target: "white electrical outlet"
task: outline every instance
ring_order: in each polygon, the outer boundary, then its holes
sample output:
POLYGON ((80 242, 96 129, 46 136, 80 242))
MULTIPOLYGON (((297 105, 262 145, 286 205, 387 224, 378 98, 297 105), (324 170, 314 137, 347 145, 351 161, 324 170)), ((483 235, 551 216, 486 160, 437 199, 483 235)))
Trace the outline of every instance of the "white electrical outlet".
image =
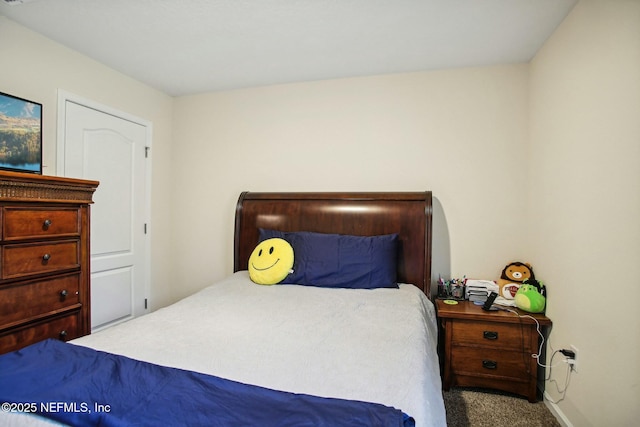
POLYGON ((577 366, 578 368, 578 363, 577 365, 578 359, 578 350, 574 345, 570 345, 570 349, 573 351, 575 356, 572 364, 571 365, 571 369, 572 371, 577 373, 578 371, 577 366))

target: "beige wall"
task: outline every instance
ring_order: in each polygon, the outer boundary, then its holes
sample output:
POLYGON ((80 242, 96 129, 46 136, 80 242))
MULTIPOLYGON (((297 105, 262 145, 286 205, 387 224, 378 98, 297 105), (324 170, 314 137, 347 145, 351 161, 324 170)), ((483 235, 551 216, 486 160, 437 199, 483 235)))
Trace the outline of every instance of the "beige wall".
POLYGON ((437 200, 435 224, 440 241, 435 246, 434 274, 497 278, 506 262, 526 256, 524 217, 526 179, 527 65, 508 65, 495 67, 337 80, 274 86, 177 98, 174 107, 175 146, 173 160, 176 176, 173 201, 179 206, 174 223, 176 275, 182 279, 179 294, 186 295, 231 272, 234 205, 241 191, 380 191, 389 190, 408 191, 431 190, 437 200))
POLYGON ((152 122, 153 126, 152 210, 151 221, 153 236, 152 242, 151 307, 160 307, 172 301, 170 285, 170 264, 165 261, 169 257, 170 243, 170 234, 165 231, 170 229, 170 199, 167 190, 170 186, 172 169, 170 165, 172 98, 62 46, 5 18, 0 15, 0 91, 38 102, 43 104, 43 174, 56 175, 57 91, 61 89, 82 97, 152 122))
MULTIPOLYGON (((537 55, 530 67, 531 120, 529 208, 530 239, 526 249, 537 268, 536 274, 549 285, 548 315, 555 321, 550 342, 554 349, 566 348, 573 343, 579 350, 579 370, 573 376, 565 399, 559 403, 560 410, 576 426, 636 426, 640 417, 640 318, 636 312, 640 295, 637 279, 640 270, 640 1, 581 1, 537 55)), ((562 388, 565 383, 565 367, 561 366, 552 370, 552 376, 562 388)), ((547 391, 553 400, 560 397, 555 385, 547 383, 547 391)))

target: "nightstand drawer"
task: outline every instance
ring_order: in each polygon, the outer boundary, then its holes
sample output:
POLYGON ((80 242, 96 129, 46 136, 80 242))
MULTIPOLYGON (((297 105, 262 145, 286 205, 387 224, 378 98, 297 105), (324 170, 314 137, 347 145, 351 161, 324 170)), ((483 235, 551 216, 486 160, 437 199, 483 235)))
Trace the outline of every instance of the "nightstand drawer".
POLYGON ((485 349, 466 347, 455 347, 451 357, 451 366, 454 372, 459 375, 487 375, 505 377, 522 380, 527 376, 523 377, 523 373, 527 370, 530 365, 530 360, 524 360, 528 356, 520 352, 513 352, 496 349, 485 349))
POLYGON ((3 210, 3 240, 8 241, 22 239, 27 239, 49 237, 72 236, 76 236, 80 235, 80 213, 78 208, 36 208, 14 207, 5 207, 3 210))
POLYGON ((529 333, 530 327, 526 325, 500 323, 494 322, 470 321, 460 320, 452 323, 452 345, 467 345, 518 351, 529 351, 529 333))
POLYGON ((2 248, 2 256, 1 279, 7 279, 71 269, 80 268, 79 242, 75 240, 69 241, 62 241, 43 244, 23 244, 7 245, 2 248))
POLYGON ((27 320, 31 320, 49 313, 54 313, 80 304, 79 290, 80 286, 80 273, 68 275, 18 285, 0 286, 0 313, 4 313, 0 319, 0 329, 27 320))

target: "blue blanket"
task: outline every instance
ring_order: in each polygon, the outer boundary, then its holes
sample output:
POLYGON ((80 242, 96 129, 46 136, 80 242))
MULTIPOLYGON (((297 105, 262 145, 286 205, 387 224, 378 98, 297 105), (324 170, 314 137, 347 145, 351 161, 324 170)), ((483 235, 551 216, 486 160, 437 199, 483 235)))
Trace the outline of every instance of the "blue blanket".
POLYGON ((75 426, 155 426, 160 425, 183 426, 378 426, 414 426, 413 419, 397 409, 378 404, 282 392, 185 370, 165 367, 54 340, 47 340, 14 352, 0 356, 0 402, 4 411, 35 412, 44 417, 75 426))

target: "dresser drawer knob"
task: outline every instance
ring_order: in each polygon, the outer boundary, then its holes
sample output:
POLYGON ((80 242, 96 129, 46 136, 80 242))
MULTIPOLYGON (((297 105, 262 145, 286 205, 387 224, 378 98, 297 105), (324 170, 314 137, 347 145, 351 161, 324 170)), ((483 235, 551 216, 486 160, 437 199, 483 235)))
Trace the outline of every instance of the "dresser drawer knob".
POLYGON ((44 262, 46 262, 50 260, 51 256, 51 255, 47 253, 42 256, 43 263, 44 262))
POLYGON ((494 331, 483 331, 483 338, 486 339, 490 340, 494 340, 498 339, 498 332, 494 331))
POLYGON ((482 362, 483 368, 490 369, 497 369, 497 362, 492 360, 483 360, 482 362))
POLYGON ((62 340, 66 339, 67 335, 67 331, 66 330, 62 330, 59 335, 62 340))
POLYGON ((47 229, 51 226, 52 222, 50 219, 45 219, 47 220, 44 220, 43 224, 43 228, 46 229, 47 229))
POLYGON ((64 300, 68 294, 68 291, 66 290, 62 290, 60 293, 61 299, 63 299, 64 300))

